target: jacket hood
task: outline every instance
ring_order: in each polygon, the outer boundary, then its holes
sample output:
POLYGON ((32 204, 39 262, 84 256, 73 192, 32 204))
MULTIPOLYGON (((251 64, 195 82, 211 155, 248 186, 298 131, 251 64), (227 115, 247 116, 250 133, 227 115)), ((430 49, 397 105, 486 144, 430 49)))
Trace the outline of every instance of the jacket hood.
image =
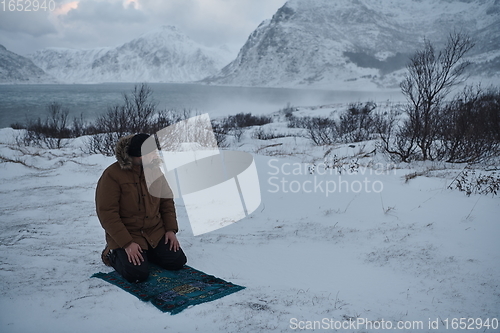
POLYGON ((115 150, 115 156, 122 170, 128 170, 132 169, 133 165, 132 162, 132 158, 128 153, 128 149, 130 145, 131 141, 135 134, 131 134, 123 137, 119 139, 116 145, 115 150))

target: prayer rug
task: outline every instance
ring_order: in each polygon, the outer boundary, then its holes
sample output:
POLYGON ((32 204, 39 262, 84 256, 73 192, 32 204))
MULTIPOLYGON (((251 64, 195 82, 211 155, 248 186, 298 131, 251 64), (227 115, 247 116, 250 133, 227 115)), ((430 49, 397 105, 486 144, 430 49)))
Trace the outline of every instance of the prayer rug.
POLYGON ((123 289, 143 301, 149 301, 156 307, 163 312, 168 312, 175 315, 190 306, 212 301, 246 288, 241 286, 236 285, 187 266, 178 271, 169 271, 150 263, 150 275, 146 281, 139 283, 129 283, 115 271, 108 273, 96 273, 92 277, 100 278, 123 289))

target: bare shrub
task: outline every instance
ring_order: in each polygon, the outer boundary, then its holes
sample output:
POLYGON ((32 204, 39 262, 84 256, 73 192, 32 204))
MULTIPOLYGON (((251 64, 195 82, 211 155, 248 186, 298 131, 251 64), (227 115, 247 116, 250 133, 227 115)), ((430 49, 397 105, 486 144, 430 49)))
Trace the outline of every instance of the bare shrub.
POLYGON ((443 134, 444 123, 449 122, 448 115, 453 112, 449 109, 457 107, 450 104, 446 106, 445 99, 453 87, 465 81, 465 72, 470 63, 463 60, 465 55, 474 45, 470 37, 461 33, 451 33, 448 38, 447 43, 442 50, 436 51, 433 44, 426 40, 423 48, 415 53, 410 59, 405 77, 400 86, 402 92, 409 102, 404 111, 407 116, 399 123, 394 116, 385 121, 377 120, 378 124, 375 125, 380 136, 382 149, 395 158, 405 162, 416 159, 425 160, 440 160, 444 159, 449 149, 446 145, 451 141, 443 134))
MULTIPOLYGON (((451 100, 441 102, 439 106, 435 106, 427 124, 433 128, 427 130, 427 159, 443 161, 454 163, 476 163, 499 156, 500 152, 500 90, 496 88, 491 88, 485 91, 478 87, 476 88, 467 86, 451 100)), ((413 117, 407 117, 400 121, 396 113, 385 117, 373 117, 375 126, 380 137, 379 145, 395 159, 406 162, 424 158, 421 147, 418 143, 421 132, 418 125, 413 117)))
POLYGON ((453 33, 449 35, 447 43, 441 51, 437 52, 432 44, 427 39, 423 49, 416 52, 410 59, 404 81, 400 85, 402 92, 409 102, 407 112, 409 117, 404 124, 405 129, 400 133, 408 136, 405 140, 408 144, 417 145, 422 160, 435 159, 434 144, 438 137, 439 110, 443 101, 454 86, 465 81, 465 69, 471 64, 467 61, 463 61, 463 57, 474 45, 470 37, 460 33, 453 33))
POLYGON ((375 133, 378 134, 379 138, 378 148, 382 150, 382 152, 388 153, 391 159, 397 162, 408 162, 415 158, 416 151, 415 138, 408 131, 408 126, 400 126, 400 118, 401 112, 398 108, 394 108, 386 113, 373 115, 373 125, 375 133))
POLYGON ((306 130, 306 137, 311 140, 314 144, 319 145, 330 145, 335 143, 339 141, 338 125, 333 119, 325 117, 309 117, 311 116, 298 117, 291 115, 287 120, 287 128, 301 128, 306 130))
POLYGON ((9 126, 13 129, 18 130, 22 129, 26 129, 26 124, 23 124, 19 122, 14 122, 16 123, 13 123, 9 126))
POLYGON ((273 118, 269 116, 256 116, 249 113, 239 113, 235 115, 230 115, 221 119, 216 122, 217 134, 222 140, 223 134, 226 138, 223 141, 227 140, 227 136, 230 135, 235 138, 236 142, 240 142, 245 132, 246 128, 254 126, 261 126, 273 122, 273 118))
POLYGON ((71 128, 71 137, 75 138, 79 137, 93 133, 94 129, 92 126, 87 123, 84 119, 83 114, 81 114, 80 117, 74 117, 73 120, 71 128))
POLYGON ((358 142, 365 141, 371 139, 374 128, 374 121, 372 115, 372 111, 376 109, 377 105, 373 102, 368 102, 364 104, 358 102, 349 104, 347 111, 340 115, 340 120, 338 126, 339 135, 345 143, 358 142))
POLYGON ((464 169, 453 181, 449 186, 450 189, 457 189, 463 192, 468 196, 472 194, 490 194, 497 195, 500 191, 500 176, 495 171, 489 172, 478 172, 472 168, 472 164, 468 164, 464 169))
POLYGON ((290 134, 280 133, 275 131, 269 130, 265 130, 264 128, 260 127, 259 128, 254 131, 253 131, 252 135, 251 135, 253 139, 264 140, 269 140, 291 136, 290 134))
POLYGON ((338 131, 336 122, 332 119, 328 118, 316 117, 308 117, 303 119, 303 124, 307 131, 307 137, 312 140, 314 144, 319 145, 330 145, 336 143, 338 139, 338 131))
POLYGON ((293 117, 293 112, 297 110, 296 108, 292 106, 290 102, 288 102, 286 106, 283 109, 279 110, 279 113, 284 115, 287 120, 293 117))
POLYGON ((445 159, 449 162, 477 162, 493 156, 498 156, 500 148, 500 91, 497 89, 491 89, 485 92, 479 88, 467 87, 444 107, 441 112, 441 122, 439 127, 440 133, 440 142, 442 143, 441 158, 445 159))
POLYGON ((27 120, 27 123, 24 134, 18 139, 18 144, 22 145, 44 147, 51 149, 57 149, 62 148, 64 144, 64 139, 72 138, 72 130, 68 125, 68 120, 69 110, 56 102, 51 102, 47 107, 47 116, 43 120, 39 117, 35 120, 27 120))
POLYGON ((227 116, 222 122, 222 125, 228 129, 233 128, 242 128, 254 126, 261 126, 270 123, 273 121, 272 117, 266 116, 256 116, 249 113, 237 113, 239 114, 227 116))
POLYGON ((308 126, 309 120, 310 122, 311 117, 299 117, 295 116, 292 114, 291 116, 287 117, 287 127, 290 128, 307 128, 308 126))
POLYGON ((229 144, 227 140, 227 134, 224 129, 222 125, 217 121, 212 120, 211 122, 212 128, 217 144, 218 148, 224 148, 229 146, 229 144))
POLYGON ((106 113, 98 117, 92 126, 94 133, 91 138, 87 141, 86 148, 87 152, 92 153, 99 153, 108 156, 114 155, 114 148, 118 139, 124 136, 137 133, 146 133, 151 134, 180 121, 189 118, 190 114, 190 110, 184 110, 180 112, 173 110, 157 110, 157 103, 153 101, 151 88, 145 84, 142 84, 133 88, 130 94, 123 94, 124 104, 119 104, 109 107, 106 113))

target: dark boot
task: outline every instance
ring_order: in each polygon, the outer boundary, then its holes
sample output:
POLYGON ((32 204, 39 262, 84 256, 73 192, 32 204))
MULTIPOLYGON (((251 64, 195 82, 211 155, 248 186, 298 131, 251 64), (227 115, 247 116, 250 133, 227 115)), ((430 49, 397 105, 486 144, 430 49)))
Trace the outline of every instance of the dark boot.
POLYGON ((104 250, 102 252, 101 256, 102 260, 105 265, 110 267, 112 266, 111 261, 111 251, 112 251, 107 245, 104 250))

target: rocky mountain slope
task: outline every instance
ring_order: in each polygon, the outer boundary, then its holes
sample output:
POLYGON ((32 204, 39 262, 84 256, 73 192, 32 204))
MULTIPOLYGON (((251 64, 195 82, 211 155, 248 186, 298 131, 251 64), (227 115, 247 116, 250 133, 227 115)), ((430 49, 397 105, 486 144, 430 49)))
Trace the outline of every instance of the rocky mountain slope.
POLYGON ((41 69, 34 64, 31 60, 14 53, 6 49, 4 46, 0 45, 0 84, 7 83, 34 83, 55 82, 55 79, 51 77, 41 69))
POLYGON ((325 86, 330 88, 397 87, 409 56, 422 46, 424 37, 438 45, 445 41, 451 31, 467 32, 477 44, 469 55, 474 64, 471 69, 474 75, 500 79, 500 0, 290 0, 269 20, 262 23, 249 37, 236 59, 217 74, 203 81, 207 83, 252 86, 325 86))
POLYGON ((196 43, 173 26, 164 26, 157 30, 147 33, 120 46, 113 48, 100 48, 84 50, 79 50, 59 48, 48 48, 37 51, 29 56, 36 65, 60 80, 67 83, 108 82, 183 82, 199 80, 205 77, 216 73, 231 60, 228 56, 229 52, 222 49, 209 48, 196 43))

